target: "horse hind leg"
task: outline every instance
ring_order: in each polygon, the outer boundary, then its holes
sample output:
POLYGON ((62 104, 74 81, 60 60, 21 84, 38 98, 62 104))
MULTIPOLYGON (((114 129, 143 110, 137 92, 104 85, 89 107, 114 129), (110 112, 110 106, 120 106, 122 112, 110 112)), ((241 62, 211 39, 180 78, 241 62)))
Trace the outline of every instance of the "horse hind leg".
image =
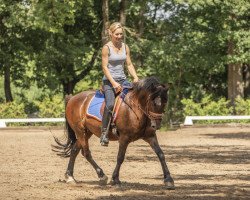
POLYGON ((79 152, 80 152, 81 146, 80 142, 77 140, 73 146, 71 150, 70 157, 67 169, 65 175, 65 179, 66 183, 72 184, 76 184, 76 181, 73 175, 74 169, 75 160, 79 152))
POLYGON ((91 152, 88 147, 84 147, 82 150, 82 154, 86 159, 92 166, 95 170, 98 176, 99 180, 99 184, 102 185, 106 185, 108 181, 108 177, 104 174, 103 170, 100 168, 92 157, 91 152))
POLYGON ((102 169, 103 168, 100 168, 93 158, 91 154, 91 152, 89 148, 89 144, 88 141, 89 139, 92 135, 92 133, 91 133, 86 130, 84 130, 84 134, 81 134, 79 138, 78 136, 79 143, 80 141, 82 149, 81 152, 82 154, 91 165, 92 165, 96 172, 98 176, 99 180, 99 184, 102 185, 106 185, 108 180, 108 178, 104 173, 102 169))

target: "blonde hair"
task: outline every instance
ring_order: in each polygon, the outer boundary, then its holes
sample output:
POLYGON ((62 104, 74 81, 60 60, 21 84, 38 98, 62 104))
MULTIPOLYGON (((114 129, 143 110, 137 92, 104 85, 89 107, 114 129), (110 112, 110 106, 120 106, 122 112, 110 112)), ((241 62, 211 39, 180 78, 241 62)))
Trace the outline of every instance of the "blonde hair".
POLYGON ((111 40, 112 34, 113 33, 119 28, 121 28, 123 32, 123 39, 125 43, 126 37, 126 33, 124 28, 120 22, 115 22, 111 24, 108 30, 109 39, 111 40))
POLYGON ((109 34, 111 37, 111 34, 115 32, 118 28, 121 28, 124 33, 124 29, 121 23, 119 22, 115 22, 111 24, 109 28, 109 34))

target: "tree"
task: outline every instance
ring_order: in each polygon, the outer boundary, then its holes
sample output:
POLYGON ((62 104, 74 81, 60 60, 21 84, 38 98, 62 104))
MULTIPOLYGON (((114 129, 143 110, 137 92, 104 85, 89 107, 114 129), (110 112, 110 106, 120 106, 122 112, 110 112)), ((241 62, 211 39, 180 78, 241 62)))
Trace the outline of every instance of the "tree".
POLYGON ((109 7, 108 0, 102 0, 102 26, 103 24, 102 29, 102 43, 103 45, 107 43, 109 40, 108 27, 109 29, 109 7))
MULTIPOLYGON (((129 32, 128 42, 132 44, 133 57, 136 62, 136 66, 140 66, 139 72, 143 75, 155 75, 168 82, 172 83, 169 106, 173 110, 170 112, 175 113, 179 108, 180 99, 187 97, 192 97, 197 100, 201 99, 205 94, 213 94, 214 98, 222 96, 227 96, 227 84, 228 80, 227 76, 229 65, 240 63, 249 63, 249 53, 247 45, 249 32, 247 26, 248 13, 249 7, 247 1, 199 1, 195 0, 183 1, 182 0, 168 1, 157 0, 144 3, 136 1, 130 1, 128 11, 127 24, 129 32), (234 53, 230 55, 228 49, 230 38, 233 38, 234 46, 234 53), (239 13, 236 22, 230 20, 230 15, 232 10, 239 13), (231 8, 235 6, 235 10, 231 8)), ((235 90, 229 86, 231 92, 235 90)), ((237 81, 243 82, 242 78, 237 81)))
POLYGON ((33 5, 32 11, 35 25, 37 30, 40 30, 44 32, 44 48, 38 51, 35 56, 37 69, 37 78, 39 81, 40 85, 47 85, 49 88, 54 89, 58 88, 58 83, 62 84, 64 94, 69 94, 73 93, 75 85, 86 76, 89 74, 90 70, 94 68, 95 62, 98 55, 101 44, 100 40, 101 30, 98 23, 100 21, 100 17, 101 10, 99 9, 100 5, 99 1, 74 1, 72 0, 65 2, 48 1, 38 2, 33 5))
POLYGON ((229 99, 233 102, 237 96, 243 97, 243 86, 242 67, 244 63, 249 63, 249 44, 248 40, 249 36, 249 2, 244 0, 238 1, 229 0, 225 1, 196 1, 192 0, 186 1, 177 0, 172 3, 168 2, 160 7, 167 13, 165 20, 158 20, 157 26, 154 30, 155 34, 161 34, 158 30, 165 34, 162 41, 164 45, 158 44, 154 45, 158 55, 154 54, 153 60, 160 60, 161 65, 157 65, 156 69, 151 69, 152 72, 157 73, 169 80, 172 80, 176 92, 178 84, 181 88, 181 94, 185 96, 192 96, 198 99, 205 93, 212 93, 216 96, 227 95, 229 99))
POLYGON ((246 98, 250 98, 250 64, 246 65, 248 64, 244 64, 243 67, 243 73, 244 87, 245 87, 244 92, 245 92, 244 95, 246 98))
POLYGON ((24 36, 27 26, 28 26, 25 20, 27 10, 28 10, 27 6, 23 0, 15 1, 5 0, 0 2, 0 64, 1 68, 0 69, 0 73, 2 73, 4 77, 4 87, 6 102, 13 101, 13 97, 11 89, 11 78, 13 79, 13 83, 17 85, 22 85, 24 88, 27 83, 26 81, 20 81, 20 78, 25 79, 26 76, 25 71, 25 66, 27 63, 27 53, 29 49, 25 44, 24 36))
MULTIPOLYGON (((250 34, 249 27, 249 16, 250 2, 243 0, 239 1, 229 0, 221 2, 222 1, 210 1, 206 2, 200 1, 195 1, 189 0, 187 6, 186 2, 181 5, 186 17, 185 23, 188 23, 188 29, 191 34, 194 33, 193 43, 193 47, 199 42, 195 53, 206 62, 204 66, 210 71, 213 69, 219 76, 219 72, 227 72, 228 76, 227 84, 228 82, 228 99, 230 99, 233 105, 235 99, 239 96, 244 98, 244 87, 242 69, 243 63, 249 63, 248 39, 250 34), (213 53, 209 57, 207 56, 209 52, 213 53), (223 67, 227 65, 227 69, 223 67), (208 61, 212 60, 216 62, 208 61)), ((201 59, 196 59, 197 64, 202 64, 198 62, 201 59)))
POLYGON ((125 26, 126 22, 126 14, 127 4, 127 0, 121 0, 120 5, 120 20, 119 20, 122 25, 125 26))

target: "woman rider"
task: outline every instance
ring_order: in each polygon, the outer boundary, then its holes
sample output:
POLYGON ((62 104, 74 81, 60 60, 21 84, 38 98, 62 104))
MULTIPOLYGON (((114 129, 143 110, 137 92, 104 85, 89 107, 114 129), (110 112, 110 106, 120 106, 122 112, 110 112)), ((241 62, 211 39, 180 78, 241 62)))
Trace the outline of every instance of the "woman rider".
POLYGON ((127 82, 127 78, 124 72, 124 65, 125 61, 129 73, 133 78, 133 82, 138 82, 138 77, 136 73, 135 69, 131 61, 129 48, 123 41, 123 36, 124 30, 122 26, 119 22, 114 22, 116 23, 111 24, 109 30, 110 41, 102 47, 102 69, 104 73, 103 79, 103 88, 105 97, 105 101, 106 105, 104 111, 102 123, 102 134, 100 140, 102 146, 108 146, 109 141, 108 134, 109 130, 107 130, 109 122, 110 121, 115 101, 115 97, 122 89, 122 85, 127 82))

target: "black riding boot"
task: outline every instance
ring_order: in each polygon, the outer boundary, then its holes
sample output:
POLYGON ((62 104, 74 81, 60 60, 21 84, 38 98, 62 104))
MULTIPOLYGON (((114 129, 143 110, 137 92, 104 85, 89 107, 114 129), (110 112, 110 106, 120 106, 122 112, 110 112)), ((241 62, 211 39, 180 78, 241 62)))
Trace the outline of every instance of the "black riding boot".
POLYGON ((102 146, 108 146, 109 140, 108 136, 110 124, 111 116, 111 114, 107 108, 105 108, 104 111, 102 124, 101 133, 100 142, 102 146))

